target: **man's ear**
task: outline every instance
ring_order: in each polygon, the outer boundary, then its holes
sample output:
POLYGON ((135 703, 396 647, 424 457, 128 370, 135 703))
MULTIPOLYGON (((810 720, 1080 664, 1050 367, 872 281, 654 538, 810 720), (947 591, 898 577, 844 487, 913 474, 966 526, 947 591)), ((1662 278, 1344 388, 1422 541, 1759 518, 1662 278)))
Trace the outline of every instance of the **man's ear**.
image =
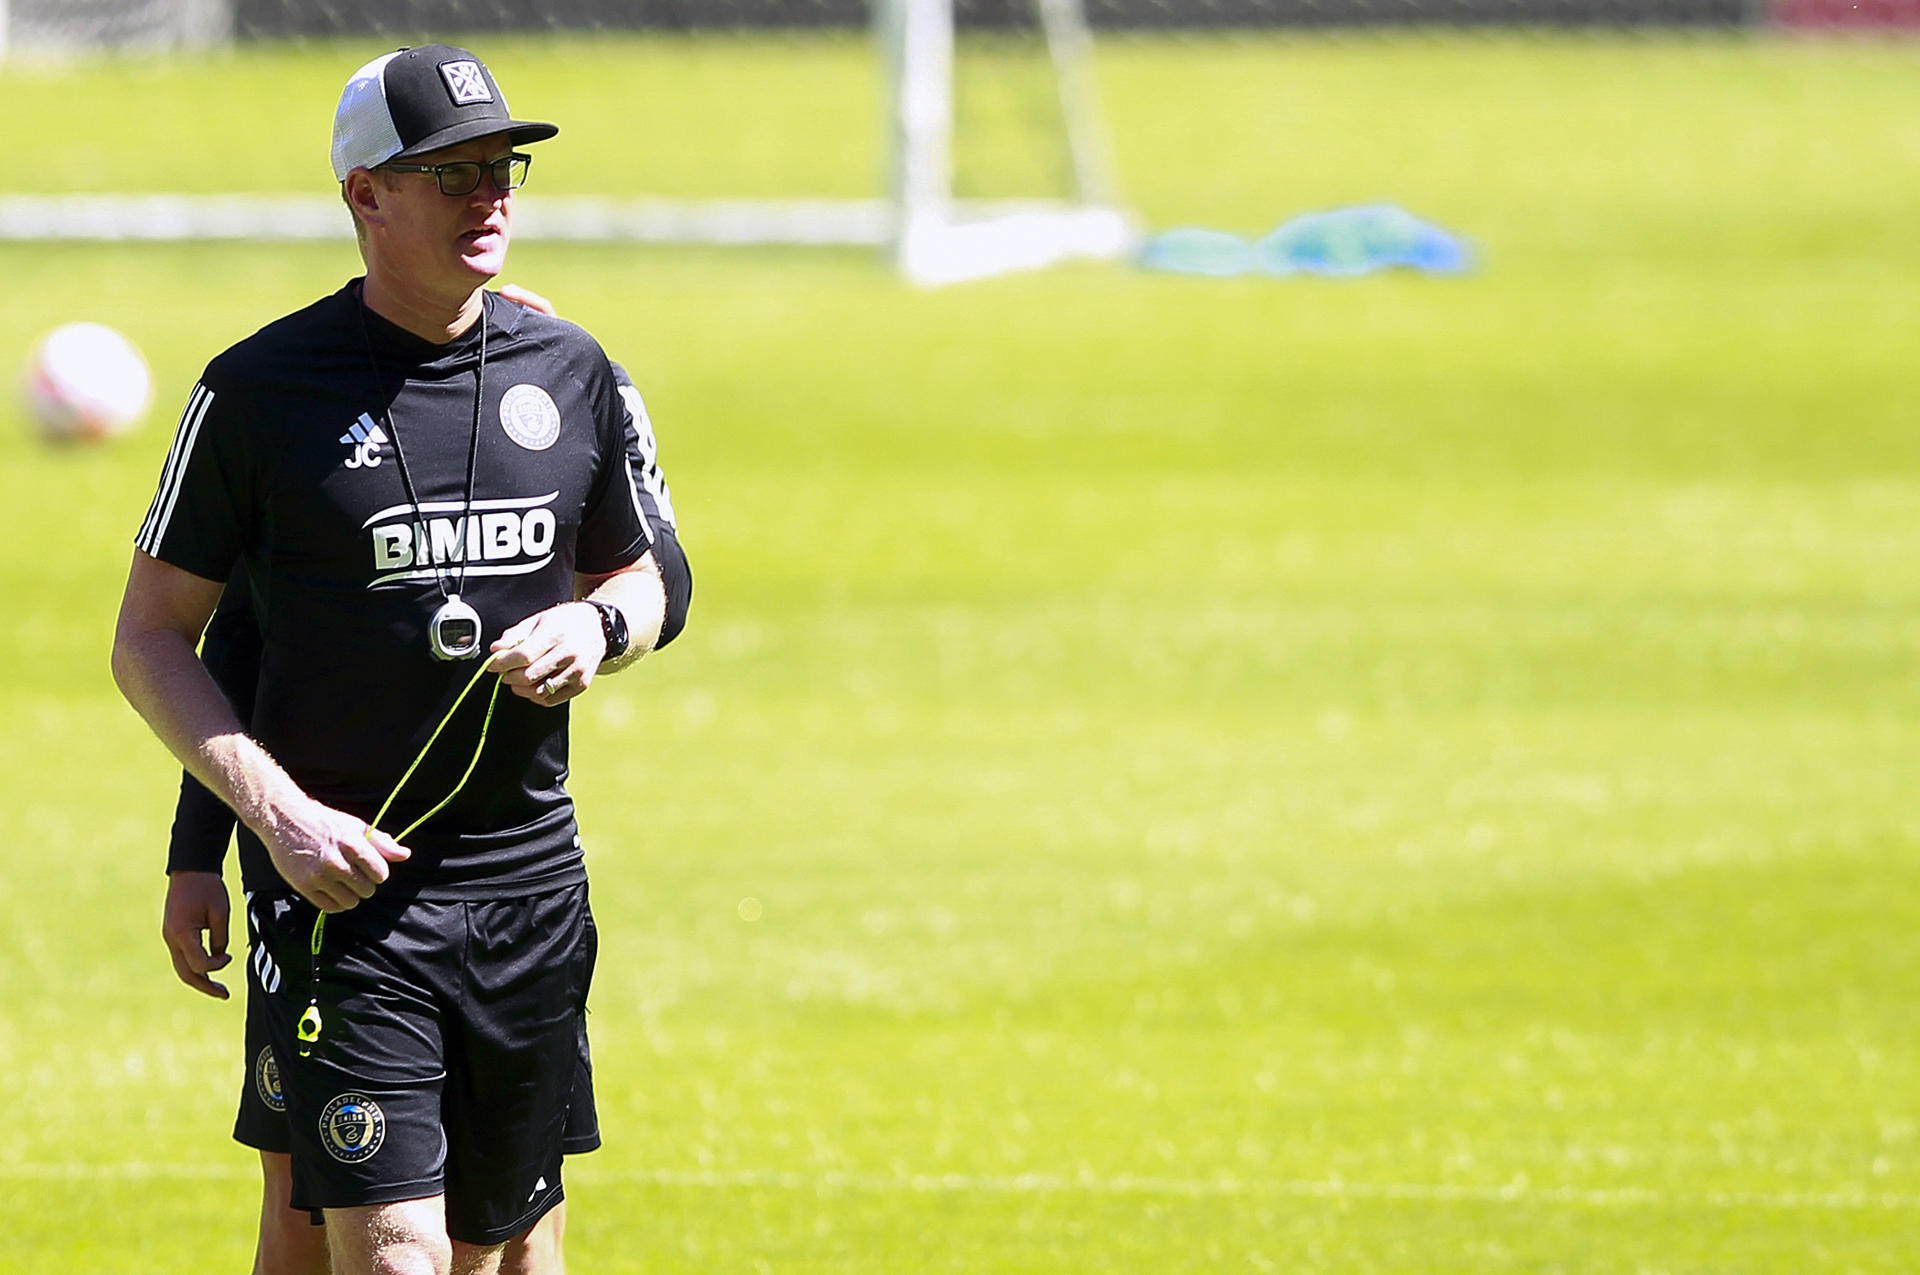
POLYGON ((368 226, 383 226, 386 220, 382 205, 383 187, 366 168, 357 168, 349 172, 344 184, 344 193, 346 201, 357 217, 368 226))

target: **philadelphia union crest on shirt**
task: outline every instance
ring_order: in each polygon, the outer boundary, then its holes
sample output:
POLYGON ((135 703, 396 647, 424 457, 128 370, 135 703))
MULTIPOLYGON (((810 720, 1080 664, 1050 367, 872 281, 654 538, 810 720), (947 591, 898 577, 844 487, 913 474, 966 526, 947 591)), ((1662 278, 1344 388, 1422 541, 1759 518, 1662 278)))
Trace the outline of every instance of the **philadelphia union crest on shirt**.
POLYGON ((385 1131, 384 1115, 377 1103, 362 1093, 344 1093, 331 1100, 322 1111, 318 1123, 323 1146, 334 1159, 343 1163, 356 1164, 367 1160, 379 1150, 384 1141, 385 1131))
POLYGON ((527 450, 541 451, 551 447, 558 437, 561 426, 560 413, 552 397, 541 387, 528 383, 521 383, 509 388, 501 398, 499 413, 504 432, 516 443, 527 450))

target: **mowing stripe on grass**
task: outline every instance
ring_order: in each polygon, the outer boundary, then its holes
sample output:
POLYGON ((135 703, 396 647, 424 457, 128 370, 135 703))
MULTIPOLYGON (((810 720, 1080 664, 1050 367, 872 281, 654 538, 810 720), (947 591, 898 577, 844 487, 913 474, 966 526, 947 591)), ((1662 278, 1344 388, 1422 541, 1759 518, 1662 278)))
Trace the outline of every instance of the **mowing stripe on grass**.
MULTIPOLYGON (((1920 1194, 1889 1192, 1672 1191, 1634 1186, 1586 1188, 1516 1182, 1498 1184, 1385 1183, 1336 1180, 1187 1179, 1154 1176, 913 1174, 647 1169, 601 1171, 583 1167, 569 1173, 580 1184, 626 1184, 705 1189, 767 1189, 822 1192, 851 1191, 876 1193, 1149 1196, 1200 1198, 1279 1197, 1334 1200, 1569 1205, 1596 1209, 1629 1207, 1846 1211, 1920 1211, 1920 1194)), ((206 1180, 252 1180, 257 1174, 252 1165, 172 1164, 134 1161, 108 1164, 50 1163, 0 1166, 0 1180, 136 1180, 188 1177, 206 1180)))

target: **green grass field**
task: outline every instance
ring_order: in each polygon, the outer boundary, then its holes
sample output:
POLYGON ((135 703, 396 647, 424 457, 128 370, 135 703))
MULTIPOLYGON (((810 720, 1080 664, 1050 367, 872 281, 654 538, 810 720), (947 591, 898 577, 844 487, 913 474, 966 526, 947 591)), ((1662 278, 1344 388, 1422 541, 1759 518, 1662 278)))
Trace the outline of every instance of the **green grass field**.
MULTIPOLYGON (((1910 1272, 1920 1265, 1920 411, 1920 48, 1892 42, 1419 36, 1398 38, 1103 40, 1099 66, 1127 191, 1150 223, 1261 232, 1296 211, 1388 198, 1475 238, 1485 264, 1464 280, 1202 281, 1093 265, 921 294, 860 252, 625 250, 519 244, 512 272, 592 328, 648 389, 699 584, 683 642, 597 692, 576 714, 576 778, 604 943, 593 1014, 605 1150, 571 1167, 571 1259, 579 1272, 1462 1272, 1910 1272)), ((176 984, 156 934, 174 769, 106 677, 110 618, 178 404, 212 353, 356 272, 349 243, 315 246, 1 246, 0 360, 64 318, 114 322, 152 355, 163 405, 143 433, 112 449, 56 453, 0 419, 1 634, 19 667, 0 692, 1 1272, 244 1270, 256 1200, 250 1155, 228 1141, 241 1015, 176 984)), ((510 42, 478 41, 525 113, 564 123, 529 192, 869 194, 880 172, 873 72, 861 40, 510 42)), ((357 46, 2 73, 17 190, 323 189, 326 116, 357 46)))

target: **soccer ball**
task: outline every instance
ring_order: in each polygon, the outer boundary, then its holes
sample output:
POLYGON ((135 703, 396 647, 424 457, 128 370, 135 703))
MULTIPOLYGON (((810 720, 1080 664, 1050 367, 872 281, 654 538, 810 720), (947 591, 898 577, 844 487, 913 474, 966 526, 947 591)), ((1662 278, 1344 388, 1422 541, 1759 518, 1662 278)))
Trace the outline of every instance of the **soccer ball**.
POLYGON ((138 424, 148 410, 152 395, 151 375, 145 358, 130 340, 112 328, 93 322, 74 322, 55 328, 36 345, 27 367, 24 389, 27 408, 44 437, 54 441, 95 441, 127 432, 138 424))

